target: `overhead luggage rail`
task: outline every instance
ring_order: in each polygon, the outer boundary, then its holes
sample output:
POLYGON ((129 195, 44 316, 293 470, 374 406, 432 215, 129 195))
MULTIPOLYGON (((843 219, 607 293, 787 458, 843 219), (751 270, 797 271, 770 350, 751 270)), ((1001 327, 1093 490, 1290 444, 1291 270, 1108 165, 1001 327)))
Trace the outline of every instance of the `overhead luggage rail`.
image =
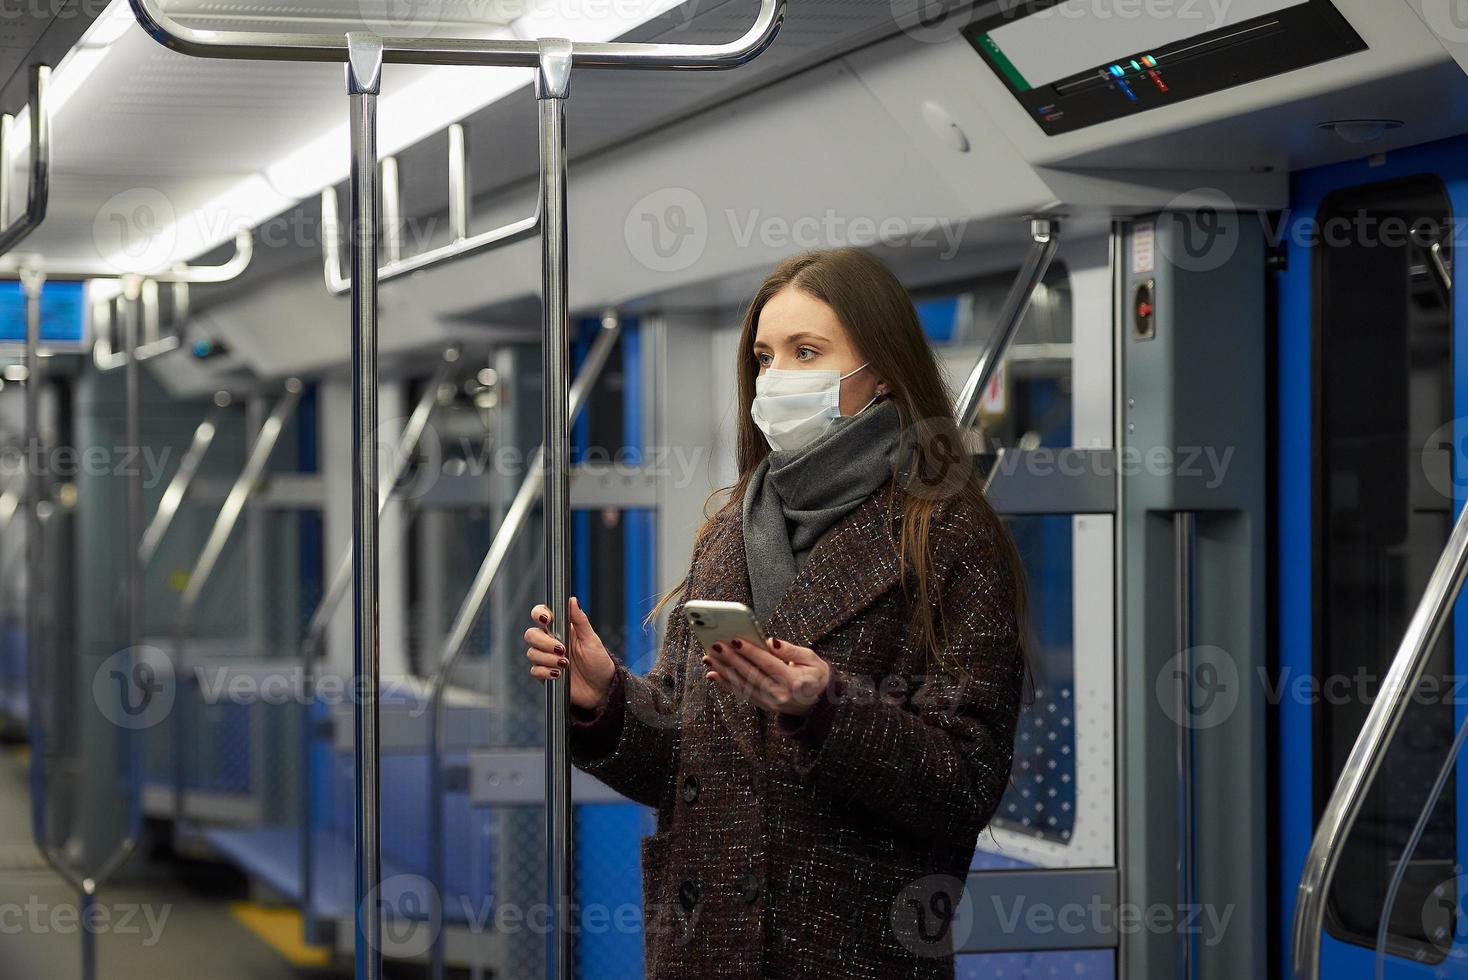
POLYGON ((1370 787, 1381 770, 1388 748, 1412 701, 1468 573, 1468 505, 1460 509, 1449 540, 1431 576, 1359 734, 1323 812, 1305 862, 1297 894, 1292 941, 1292 971, 1297 980, 1319 980, 1322 942, 1329 893, 1344 847, 1363 808, 1370 787))
MULTIPOLYGON (((377 272, 380 283, 529 239, 540 232, 540 207, 528 217, 511 222, 471 237, 467 234, 470 199, 466 135, 463 125, 457 123, 449 127, 449 206, 451 242, 404 259, 400 253, 400 198, 396 159, 389 156, 382 161, 382 194, 386 227, 384 237, 389 259, 377 272)), ((350 289, 349 278, 341 273, 339 207, 337 189, 328 186, 321 193, 324 274, 328 289, 335 295, 345 295, 350 289)))
MULTIPOLYGON (((771 46, 784 20, 785 0, 761 0, 757 22, 737 40, 722 44, 574 42, 566 39, 433 39, 350 32, 344 35, 199 30, 183 26, 161 10, 158 0, 129 0, 139 22, 161 45, 197 57, 345 63, 350 108, 351 270, 355 464, 353 476, 355 615, 354 619, 356 799, 356 967, 359 980, 382 980, 382 931, 378 720, 379 648, 376 510, 379 502, 376 449, 378 236, 382 213, 377 191, 377 102, 384 63, 535 67, 535 93, 539 106, 544 358, 546 369, 544 409, 546 540, 549 603, 559 633, 567 624, 570 585, 568 388, 569 384, 565 108, 572 68, 729 69, 749 62, 771 46)), ((573 969, 571 780, 568 738, 569 677, 547 683, 547 892, 554 923, 547 944, 549 977, 569 980, 573 969)))

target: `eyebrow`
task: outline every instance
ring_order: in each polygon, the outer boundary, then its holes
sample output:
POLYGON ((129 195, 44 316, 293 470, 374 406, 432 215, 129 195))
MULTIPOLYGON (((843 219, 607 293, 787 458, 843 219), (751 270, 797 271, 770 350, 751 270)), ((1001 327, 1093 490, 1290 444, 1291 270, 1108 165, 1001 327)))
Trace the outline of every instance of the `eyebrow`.
MULTIPOLYGON (((803 331, 790 335, 786 340, 792 343, 804 340, 810 340, 825 343, 829 342, 828 338, 811 332, 803 331)), ((754 342, 753 346, 770 346, 767 342, 757 337, 754 342)))

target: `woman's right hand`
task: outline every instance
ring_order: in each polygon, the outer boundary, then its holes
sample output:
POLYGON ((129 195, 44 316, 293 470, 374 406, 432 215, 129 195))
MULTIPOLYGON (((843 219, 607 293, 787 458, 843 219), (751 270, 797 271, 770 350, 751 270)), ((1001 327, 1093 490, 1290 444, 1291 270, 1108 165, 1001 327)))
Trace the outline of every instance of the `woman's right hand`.
POLYGON ((527 629, 524 635, 529 646, 525 654, 532 664, 531 676, 543 681, 552 679, 569 670, 571 681, 570 699, 574 706, 593 711, 607 699, 615 671, 615 664, 575 597, 571 597, 569 609, 571 632, 568 654, 557 639, 547 631, 554 618, 548 606, 539 603, 531 610, 531 617, 538 625, 527 629))

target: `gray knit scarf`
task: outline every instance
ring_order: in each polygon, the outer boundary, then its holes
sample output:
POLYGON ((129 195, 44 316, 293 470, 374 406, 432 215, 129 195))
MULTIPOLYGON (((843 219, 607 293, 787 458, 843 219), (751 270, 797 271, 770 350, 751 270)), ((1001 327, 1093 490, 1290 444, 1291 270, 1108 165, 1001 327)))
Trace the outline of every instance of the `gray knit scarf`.
POLYGON ((857 508, 893 475, 901 428, 897 405, 885 396, 854 415, 834 418, 829 429, 805 448, 787 451, 773 450, 756 467, 747 486, 742 506, 743 534, 754 610, 760 624, 765 624, 778 601, 785 595, 813 546, 830 527, 857 508))

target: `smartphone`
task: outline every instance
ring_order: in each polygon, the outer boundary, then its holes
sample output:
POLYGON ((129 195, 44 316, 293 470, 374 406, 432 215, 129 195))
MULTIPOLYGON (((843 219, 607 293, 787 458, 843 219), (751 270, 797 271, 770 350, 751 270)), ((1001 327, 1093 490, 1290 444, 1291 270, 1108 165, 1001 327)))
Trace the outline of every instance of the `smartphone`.
POLYGON ((767 646, 766 639, 752 610, 743 603, 705 600, 690 600, 683 605, 683 616, 702 645, 708 651, 715 642, 726 642, 738 636, 767 646))

